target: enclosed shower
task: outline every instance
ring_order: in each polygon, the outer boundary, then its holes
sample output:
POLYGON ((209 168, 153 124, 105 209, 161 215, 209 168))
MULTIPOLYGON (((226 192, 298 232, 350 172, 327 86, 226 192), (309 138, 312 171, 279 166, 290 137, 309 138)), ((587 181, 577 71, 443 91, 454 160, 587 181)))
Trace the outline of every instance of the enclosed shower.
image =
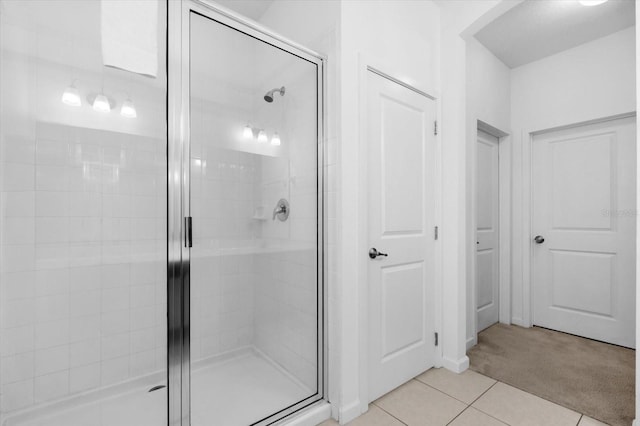
POLYGON ((326 385, 322 176, 322 102, 323 60, 317 55, 209 1, 35 1, 0 0, 1 215, 0 292, 0 424, 28 426, 266 425, 282 421, 324 398, 326 385))

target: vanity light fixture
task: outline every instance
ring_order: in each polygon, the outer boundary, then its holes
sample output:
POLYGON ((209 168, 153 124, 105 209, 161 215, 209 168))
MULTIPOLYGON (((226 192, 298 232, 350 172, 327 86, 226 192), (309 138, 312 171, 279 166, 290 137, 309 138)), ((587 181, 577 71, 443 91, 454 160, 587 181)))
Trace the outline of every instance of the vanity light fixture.
POLYGON ((264 130, 260 130, 258 134, 258 142, 267 142, 267 136, 265 131, 264 130))
POLYGON ((608 1, 609 0, 579 0, 579 3, 584 6, 596 6, 604 3, 608 1))
POLYGON ((126 99, 128 100, 125 100, 121 108, 120 114, 125 117, 130 118, 135 118, 137 117, 137 113, 134 105, 132 100, 130 99, 126 99))
POLYGON ((92 106, 95 111, 102 112, 110 112, 111 108, 108 98, 102 93, 101 93, 97 95, 96 96, 92 106))
POLYGON ((243 137, 246 139, 253 139, 254 136, 252 127, 248 124, 244 126, 243 133, 243 137))
POLYGON ((281 144, 281 140, 277 132, 275 132, 271 140, 271 145, 276 146, 280 146, 281 144))
POLYGON ((67 87, 63 93, 61 100, 64 104, 72 106, 81 106, 81 99, 78 90, 73 83, 67 87))

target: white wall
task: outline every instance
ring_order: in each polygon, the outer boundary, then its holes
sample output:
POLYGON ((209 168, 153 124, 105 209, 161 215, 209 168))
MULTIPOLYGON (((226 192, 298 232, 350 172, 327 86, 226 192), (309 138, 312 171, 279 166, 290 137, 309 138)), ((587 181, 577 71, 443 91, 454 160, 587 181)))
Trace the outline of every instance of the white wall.
POLYGON ((468 261, 468 239, 471 234, 467 213, 469 200, 472 195, 472 189, 469 185, 468 154, 469 122, 466 102, 467 62, 465 41, 463 37, 470 27, 495 15, 503 3, 498 0, 481 1, 438 1, 441 10, 439 86, 442 100, 441 109, 442 189, 442 248, 443 252, 442 265, 443 270, 442 281, 442 336, 443 366, 455 371, 464 371, 468 366, 468 359, 466 355, 466 321, 468 261))
MULTIPOLYGON (((640 269, 640 253, 637 249, 640 245, 640 216, 638 214, 636 228, 636 291, 636 346, 640 339, 640 291, 637 290, 640 286, 640 274, 637 273, 640 269)), ((636 363, 635 394, 635 418, 633 422, 633 426, 637 426, 638 420, 640 417, 640 354, 636 350, 636 363)), ((640 110, 640 85, 638 81, 640 78, 640 74, 636 66, 635 78, 636 86, 636 111, 640 110)), ((640 63, 640 34, 637 30, 635 33, 635 52, 636 64, 640 63)), ((640 188, 640 173, 636 172, 636 179, 638 184, 635 188, 640 188)), ((636 24, 640 19, 640 8, 636 8, 636 24)), ((636 136, 636 141, 640 140, 640 126, 636 126, 637 135, 636 136)), ((635 151, 637 155, 636 166, 640 163, 640 150, 635 151)), ((640 211, 640 197, 637 197, 637 210, 640 211)))
POLYGON ((523 196, 528 182, 527 140, 531 132, 592 120, 634 111, 636 107, 635 90, 635 63, 629 59, 635 54, 635 28, 632 27, 538 61, 513 69, 511 73, 511 89, 513 161, 513 241, 512 318, 512 324, 531 326, 530 308, 525 303, 523 292, 526 287, 528 268, 522 257, 527 254, 522 250, 529 236, 525 228, 526 206, 523 196))
MULTIPOLYGON (((511 108, 510 95, 510 69, 474 38, 469 38, 466 43, 467 118, 467 169, 467 184, 468 190, 467 205, 472 206, 476 204, 476 185, 475 181, 477 165, 475 160, 477 147, 477 121, 480 120, 506 133, 510 133, 511 108)), ((467 257, 467 284, 466 293, 467 301, 466 336, 467 348, 477 343, 476 324, 476 247, 475 240, 476 218, 472 212, 476 211, 468 208, 466 217, 467 229, 471 230, 471 239, 466 242, 468 248, 467 257)), ((507 139, 500 143, 510 143, 507 139)))

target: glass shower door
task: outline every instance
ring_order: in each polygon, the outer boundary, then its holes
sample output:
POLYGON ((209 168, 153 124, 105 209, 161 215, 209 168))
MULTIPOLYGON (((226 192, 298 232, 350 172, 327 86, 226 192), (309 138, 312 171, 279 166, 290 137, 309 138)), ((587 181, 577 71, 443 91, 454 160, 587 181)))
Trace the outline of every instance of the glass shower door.
POLYGON ((319 104, 321 61, 221 15, 202 10, 202 14, 191 11, 189 18, 189 178, 190 196, 188 202, 193 225, 193 239, 190 251, 190 378, 191 424, 197 426, 211 425, 240 426, 269 423, 319 399, 322 395, 321 306, 321 218, 319 206, 319 104))

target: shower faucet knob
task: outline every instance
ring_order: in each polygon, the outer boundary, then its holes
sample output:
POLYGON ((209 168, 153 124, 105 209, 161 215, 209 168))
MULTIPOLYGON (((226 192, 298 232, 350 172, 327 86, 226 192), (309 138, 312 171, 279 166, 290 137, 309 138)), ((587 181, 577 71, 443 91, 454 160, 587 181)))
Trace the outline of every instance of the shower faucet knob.
POLYGON ((286 221, 290 213, 290 209, 289 204, 287 200, 283 198, 279 200, 276 206, 273 211, 273 220, 277 218, 282 222, 286 221))

